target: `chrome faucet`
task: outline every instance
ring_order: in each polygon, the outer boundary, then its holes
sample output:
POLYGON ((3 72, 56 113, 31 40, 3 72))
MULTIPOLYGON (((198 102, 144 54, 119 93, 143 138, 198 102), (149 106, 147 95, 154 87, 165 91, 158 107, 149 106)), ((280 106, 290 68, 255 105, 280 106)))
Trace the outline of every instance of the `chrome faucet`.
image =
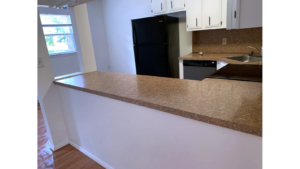
MULTIPOLYGON (((247 48, 251 48, 257 50, 260 54, 261 55, 262 55, 261 51, 260 51, 256 48, 255 47, 247 46, 247 48)), ((254 53, 252 51, 250 56, 254 53)))

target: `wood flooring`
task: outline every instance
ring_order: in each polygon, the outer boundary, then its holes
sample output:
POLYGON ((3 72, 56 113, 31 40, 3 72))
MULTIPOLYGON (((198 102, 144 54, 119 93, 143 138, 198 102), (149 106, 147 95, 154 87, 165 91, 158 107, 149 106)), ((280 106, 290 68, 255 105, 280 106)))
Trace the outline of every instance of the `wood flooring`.
POLYGON ((49 139, 42 113, 39 107, 38 105, 38 169, 106 169, 85 155, 69 144, 53 152, 49 147, 48 141, 49 139))

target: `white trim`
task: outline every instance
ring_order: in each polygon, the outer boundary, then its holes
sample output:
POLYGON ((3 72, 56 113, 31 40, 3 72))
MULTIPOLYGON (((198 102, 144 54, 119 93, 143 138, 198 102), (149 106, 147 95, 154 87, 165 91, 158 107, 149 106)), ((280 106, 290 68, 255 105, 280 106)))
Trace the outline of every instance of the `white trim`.
POLYGON ((44 24, 41 26, 46 27, 61 27, 68 26, 72 26, 72 24, 44 24))
POLYGON ((180 12, 185 12, 186 10, 186 8, 181 9, 175 10, 174 10, 166 12, 158 13, 153 13, 154 16, 165 14, 170 14, 180 12))
POLYGON ((70 140, 69 141, 70 145, 71 145, 87 156, 102 166, 107 169, 115 169, 100 159, 98 158, 94 155, 80 146, 79 146, 70 140))
POLYGON ((37 5, 38 7, 45 8, 49 8, 49 5, 37 5))
POLYGON ((76 72, 74 73, 73 73, 65 75, 54 77, 55 80, 57 80, 65 78, 74 76, 79 75, 84 73, 82 72, 76 72))
POLYGON ((71 33, 65 33, 63 34, 44 34, 44 36, 55 36, 68 35, 74 35, 71 33))
POLYGON ((65 52, 67 53, 63 53, 53 54, 54 55, 49 54, 50 58, 53 57, 53 58, 57 57, 70 56, 77 55, 77 52, 65 52))
POLYGON ((76 21, 74 10, 73 6, 72 8, 71 6, 69 9, 68 7, 70 15, 73 28, 73 33, 74 39, 76 46, 77 54, 80 70, 81 72, 85 72, 85 70, 83 60, 81 49, 81 47, 79 37, 76 21))
POLYGON ((217 70, 218 70, 227 65, 228 63, 221 61, 217 61, 217 70))
POLYGON ((179 60, 179 71, 180 79, 184 79, 184 73, 183 60, 179 60))
POLYGON ((221 61, 217 61, 217 67, 216 67, 218 71, 221 67, 221 61))
POLYGON ((69 140, 66 140, 58 144, 54 145, 54 147, 53 151, 55 151, 69 144, 69 140))
POLYGON ((48 137, 49 139, 47 144, 49 145, 50 149, 54 151, 54 146, 51 133, 47 118, 46 114, 45 113, 43 102, 42 98, 40 94, 39 87, 38 90, 38 101, 40 105, 41 110, 43 117, 43 118, 45 125, 48 135, 48 137))
POLYGON ((59 15, 68 15, 70 14, 69 9, 60 9, 52 8, 38 7, 39 14, 51 14, 56 15, 54 14, 59 15))

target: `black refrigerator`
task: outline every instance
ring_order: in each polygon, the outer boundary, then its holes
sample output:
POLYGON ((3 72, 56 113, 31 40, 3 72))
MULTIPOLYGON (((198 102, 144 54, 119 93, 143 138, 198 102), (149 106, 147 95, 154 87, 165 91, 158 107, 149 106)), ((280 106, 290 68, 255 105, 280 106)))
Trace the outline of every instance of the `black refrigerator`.
POLYGON ((172 17, 165 15, 158 16, 132 20, 132 28, 134 48, 136 71, 137 75, 145 75, 165 77, 179 78, 179 63, 178 59, 179 55, 179 25, 178 18, 172 17))

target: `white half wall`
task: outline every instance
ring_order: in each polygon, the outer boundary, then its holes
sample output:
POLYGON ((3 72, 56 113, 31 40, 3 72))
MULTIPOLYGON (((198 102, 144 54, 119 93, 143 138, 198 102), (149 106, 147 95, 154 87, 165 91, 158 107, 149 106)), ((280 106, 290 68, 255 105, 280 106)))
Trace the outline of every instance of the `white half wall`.
POLYGON ((94 52, 92 39, 91 34, 89 21, 87 9, 86 4, 82 4, 74 7, 74 10, 78 32, 80 44, 82 56, 85 72, 89 72, 96 71, 97 69, 95 57, 94 52))
POLYGON ((59 94, 57 90, 57 86, 53 84, 54 76, 51 63, 46 44, 39 15, 38 16, 38 53, 37 57, 41 57, 43 61, 44 67, 38 68, 38 98, 41 105, 41 108, 47 131, 50 136, 50 140, 49 144, 51 149, 55 150, 67 144, 68 144, 68 136, 64 120, 59 94))
POLYGON ((78 149, 99 163, 104 164, 107 168, 124 169, 262 169, 262 137, 252 135, 194 120, 133 104, 88 93, 69 88, 58 86, 70 141, 78 149))
POLYGON ((85 4, 87 7, 89 21, 92 38, 94 53, 98 72, 99 71, 109 71, 109 56, 107 42, 105 27, 103 17, 102 4, 102 0, 96 0, 85 4))

